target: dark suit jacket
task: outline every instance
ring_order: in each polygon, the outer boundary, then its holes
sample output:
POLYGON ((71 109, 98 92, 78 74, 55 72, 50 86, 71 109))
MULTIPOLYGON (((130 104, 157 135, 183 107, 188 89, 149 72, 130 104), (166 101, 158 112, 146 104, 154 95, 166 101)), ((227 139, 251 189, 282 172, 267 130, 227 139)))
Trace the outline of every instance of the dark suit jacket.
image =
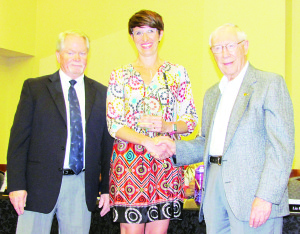
MULTIPOLYGON (((24 83, 20 99, 15 116, 11 132, 8 150, 7 162, 8 182, 8 192, 19 190, 26 190, 28 194, 26 206, 26 210, 48 213, 54 208, 58 197, 62 180, 62 170, 64 162, 67 133, 66 109, 59 75, 59 71, 54 74, 32 79, 28 79, 24 83)), ((107 130, 106 119, 106 87, 99 83, 85 76, 84 78, 85 86, 86 141, 85 152, 85 182, 86 200, 89 211, 93 211, 96 206, 96 200, 99 189, 99 176, 101 171, 102 177, 102 193, 108 193, 109 188, 109 165, 113 141, 107 130)))

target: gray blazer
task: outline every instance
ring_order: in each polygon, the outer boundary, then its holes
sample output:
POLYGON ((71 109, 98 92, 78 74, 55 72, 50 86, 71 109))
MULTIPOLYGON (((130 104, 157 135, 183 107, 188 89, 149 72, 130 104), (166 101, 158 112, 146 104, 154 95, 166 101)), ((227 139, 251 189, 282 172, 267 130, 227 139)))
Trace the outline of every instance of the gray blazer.
MULTIPOLYGON (((293 109, 292 104, 284 79, 277 74, 256 70, 250 63, 241 86, 232 111, 227 130, 224 148, 222 166, 222 174, 225 191, 228 202, 233 212, 238 219, 242 221, 249 221, 252 204, 255 196, 272 203, 272 210, 270 218, 285 216, 289 214, 287 185, 292 165, 294 154, 294 128, 293 109)), ((221 95, 218 84, 216 84, 207 91, 204 98, 202 121, 201 135, 194 140, 188 141, 176 141, 176 148, 177 166, 190 164, 203 161, 206 169, 208 167, 209 153, 209 148, 213 123, 216 112, 221 95)), ((204 174, 203 195, 204 200, 207 178, 206 174, 204 174)), ((201 203, 199 221, 202 221, 203 217, 202 205, 201 203)))

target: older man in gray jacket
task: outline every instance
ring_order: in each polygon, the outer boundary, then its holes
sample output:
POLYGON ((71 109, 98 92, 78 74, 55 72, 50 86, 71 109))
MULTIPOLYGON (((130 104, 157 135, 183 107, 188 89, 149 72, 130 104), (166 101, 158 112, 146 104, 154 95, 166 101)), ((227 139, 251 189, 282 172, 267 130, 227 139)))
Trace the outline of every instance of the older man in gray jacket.
POLYGON ((283 217, 289 214, 287 185, 292 165, 294 154, 294 124, 292 103, 284 79, 279 75, 255 69, 247 60, 248 44, 246 34, 234 25, 226 24, 216 29, 211 35, 210 40, 211 50, 218 66, 224 76, 220 82, 209 89, 205 94, 202 117, 201 135, 194 140, 188 141, 176 141, 176 145, 172 142, 165 138, 158 144, 167 143, 174 153, 173 158, 174 164, 179 166, 204 161, 205 169, 203 192, 203 199, 200 210, 200 222, 204 214, 208 233, 282 233, 283 217))

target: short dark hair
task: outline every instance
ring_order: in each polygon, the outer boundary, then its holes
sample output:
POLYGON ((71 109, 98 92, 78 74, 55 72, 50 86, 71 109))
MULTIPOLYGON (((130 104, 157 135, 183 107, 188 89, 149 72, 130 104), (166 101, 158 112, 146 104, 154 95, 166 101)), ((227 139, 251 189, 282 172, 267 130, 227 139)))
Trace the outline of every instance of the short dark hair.
POLYGON ((130 35, 133 34, 133 28, 147 26, 152 28, 156 28, 160 35, 160 31, 164 30, 164 25, 162 17, 157 13, 153 11, 147 10, 140 10, 140 11, 135 13, 130 19, 128 23, 128 30, 130 35))

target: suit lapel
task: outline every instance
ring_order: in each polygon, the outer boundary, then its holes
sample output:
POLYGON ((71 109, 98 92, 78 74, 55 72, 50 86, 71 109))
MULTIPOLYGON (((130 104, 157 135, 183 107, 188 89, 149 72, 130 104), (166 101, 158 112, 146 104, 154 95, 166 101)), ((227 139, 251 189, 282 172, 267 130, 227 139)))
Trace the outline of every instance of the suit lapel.
POLYGON ((66 115, 66 110, 62 88, 60 79, 58 70, 57 72, 50 76, 49 78, 50 82, 47 84, 48 88, 49 91, 58 109, 66 124, 67 124, 66 115))
POLYGON ((249 66, 246 73, 238 94, 234 105, 231 113, 228 125, 224 147, 223 155, 226 155, 225 154, 234 135, 242 117, 248 105, 250 99, 253 92, 253 84, 256 83, 255 73, 255 69, 249 64, 249 66))
POLYGON ((93 84, 94 81, 90 79, 85 76, 84 75, 85 91, 85 115, 86 122, 87 122, 91 113, 92 108, 95 100, 96 90, 93 84))
MULTIPOLYGON (((63 93, 60 80, 59 73, 60 72, 55 73, 49 77, 50 83, 47 84, 50 93, 55 103, 65 122, 66 123, 67 123, 66 116, 66 110, 63 93)), ((93 85, 93 80, 90 79, 85 76, 84 75, 85 91, 85 115, 86 121, 87 121, 90 115, 93 104, 95 99, 96 91, 96 90, 93 85)))

